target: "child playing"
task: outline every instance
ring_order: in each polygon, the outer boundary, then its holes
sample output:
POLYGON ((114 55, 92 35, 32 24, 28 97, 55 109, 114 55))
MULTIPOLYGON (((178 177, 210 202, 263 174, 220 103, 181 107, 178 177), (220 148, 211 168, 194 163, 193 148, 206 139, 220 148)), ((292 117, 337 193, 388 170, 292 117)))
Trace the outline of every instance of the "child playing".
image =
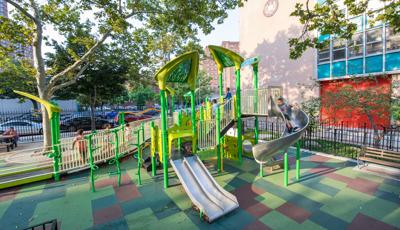
POLYGON ((79 129, 77 132, 77 133, 72 144, 73 149, 77 150, 79 152, 81 159, 82 162, 86 163, 87 156, 87 144, 83 134, 83 129, 79 129))

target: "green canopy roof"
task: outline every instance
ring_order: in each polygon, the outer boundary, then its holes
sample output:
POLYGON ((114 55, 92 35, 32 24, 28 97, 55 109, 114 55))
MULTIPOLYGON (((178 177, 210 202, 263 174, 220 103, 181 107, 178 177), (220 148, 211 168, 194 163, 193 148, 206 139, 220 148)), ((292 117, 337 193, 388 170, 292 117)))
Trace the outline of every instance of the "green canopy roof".
POLYGON ((218 46, 209 45, 208 47, 213 58, 217 65, 219 73, 220 72, 222 72, 224 67, 230 67, 234 66, 236 70, 240 70, 241 64, 244 60, 245 59, 238 54, 228 49, 218 46))

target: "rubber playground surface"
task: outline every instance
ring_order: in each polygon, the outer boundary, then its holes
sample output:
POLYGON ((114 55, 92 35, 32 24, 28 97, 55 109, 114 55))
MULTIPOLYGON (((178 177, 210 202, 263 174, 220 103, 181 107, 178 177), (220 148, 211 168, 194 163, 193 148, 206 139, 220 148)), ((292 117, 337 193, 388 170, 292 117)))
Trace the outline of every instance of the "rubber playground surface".
POLYGON ((219 184, 238 197, 240 208, 217 220, 210 224, 201 220, 198 213, 192 207, 192 203, 170 167, 171 175, 171 187, 164 191, 161 170, 158 171, 159 175, 154 178, 142 170, 142 186, 136 185, 137 162, 131 158, 123 161, 121 165, 125 172, 122 177, 122 185, 117 188, 117 178, 107 172, 114 170, 114 165, 102 165, 98 171, 95 194, 90 191, 89 172, 87 171, 63 177, 62 181, 58 182, 51 180, 0 191, 0 229, 21 229, 56 218, 61 229, 201 229, 379 229, 400 229, 400 182, 371 174, 353 170, 355 164, 321 156, 304 153, 301 164, 302 178, 299 182, 295 181, 294 160, 292 154, 289 161, 292 167, 289 174, 291 180, 288 187, 283 187, 283 173, 277 171, 262 178, 258 177, 259 166, 252 160, 244 159, 243 164, 239 165, 233 161, 224 160, 224 173, 217 175, 213 161, 206 161, 207 166, 219 184))

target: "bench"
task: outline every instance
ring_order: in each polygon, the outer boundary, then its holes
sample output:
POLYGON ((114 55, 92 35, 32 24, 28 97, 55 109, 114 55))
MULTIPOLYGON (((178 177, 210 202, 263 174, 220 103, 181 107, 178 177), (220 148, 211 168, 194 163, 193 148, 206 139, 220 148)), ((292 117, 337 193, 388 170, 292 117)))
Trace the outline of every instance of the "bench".
POLYGON ((400 168, 400 152, 391 151, 389 150, 385 150, 368 147, 363 147, 357 156, 357 164, 360 169, 360 165, 365 165, 366 162, 369 162, 387 166, 391 167, 400 168))
POLYGON ((9 150, 14 148, 14 144, 12 143, 4 143, 0 142, 0 148, 4 148, 8 151, 7 152, 11 151, 9 150))

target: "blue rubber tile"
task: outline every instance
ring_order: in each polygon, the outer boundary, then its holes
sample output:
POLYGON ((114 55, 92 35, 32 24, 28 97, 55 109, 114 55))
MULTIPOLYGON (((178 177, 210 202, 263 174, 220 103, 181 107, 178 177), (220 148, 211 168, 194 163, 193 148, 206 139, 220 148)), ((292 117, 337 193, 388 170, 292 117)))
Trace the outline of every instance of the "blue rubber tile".
POLYGON ((319 191, 333 197, 334 196, 340 191, 340 190, 334 187, 324 184, 320 183, 320 180, 323 178, 315 178, 314 180, 310 180, 302 182, 302 184, 306 185, 306 186, 318 191, 319 191))
POLYGON ((396 203, 400 205, 400 202, 399 195, 385 191, 381 190, 378 189, 375 193, 374 195, 377 197, 378 197, 385 200, 390 201, 394 203, 396 203))
POLYGON ((124 230, 129 229, 128 225, 125 219, 123 218, 121 219, 115 220, 104 224, 95 226, 89 229, 94 230, 110 230, 108 229, 117 230, 124 230))
POLYGON ((348 224, 348 223, 340 219, 325 212, 321 211, 317 211, 313 213, 309 219, 310 220, 329 230, 333 230, 346 229, 348 224))
POLYGON ((95 211, 106 208, 107 207, 114 205, 117 203, 117 199, 116 199, 115 195, 111 195, 107 196, 93 200, 92 201, 92 207, 93 211, 95 211))

